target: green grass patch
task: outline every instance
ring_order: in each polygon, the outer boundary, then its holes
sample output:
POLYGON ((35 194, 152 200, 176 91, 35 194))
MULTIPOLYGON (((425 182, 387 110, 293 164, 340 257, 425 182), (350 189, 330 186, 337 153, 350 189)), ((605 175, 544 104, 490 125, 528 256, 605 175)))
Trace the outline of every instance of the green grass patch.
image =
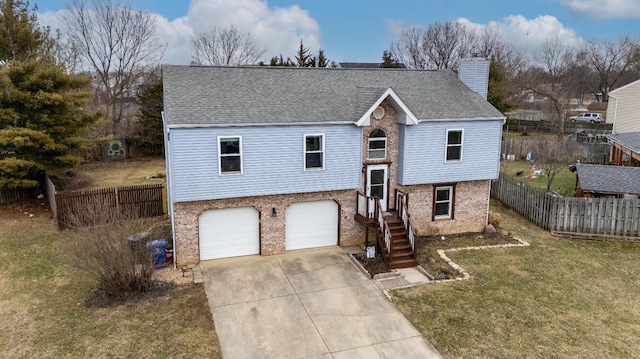
MULTIPOLYGON (((522 175, 518 177, 519 180, 528 185, 546 190, 547 184, 547 175, 538 176, 538 178, 529 178, 531 171, 531 166, 530 162, 522 160, 518 160, 516 161, 501 161, 500 171, 511 176, 515 176, 519 171, 523 171, 522 175)), ((570 171, 567 165, 567 168, 558 173, 553 180, 551 190, 563 196, 573 196, 576 180, 576 173, 570 171)))
POLYGON ((35 203, 29 208, 22 206, 0 206, 0 315, 0 350, 5 358, 57 358, 61 357, 84 358, 126 358, 221 358, 220 349, 206 297, 202 285, 184 284, 171 286, 160 294, 145 296, 141 299, 105 308, 87 307, 83 303, 95 285, 89 277, 69 266, 64 243, 70 240, 70 233, 57 231, 51 215, 41 203, 35 203), (31 218, 23 212, 34 214, 31 218))
POLYGON ((640 295, 640 245, 628 243, 561 239, 554 237, 494 202, 491 209, 501 214, 501 228, 532 244, 527 247, 452 252, 447 255, 471 274, 471 280, 430 285, 391 292, 397 306, 425 337, 447 358, 631 358, 640 353, 640 343, 636 340, 640 333, 640 303, 637 299, 640 295))

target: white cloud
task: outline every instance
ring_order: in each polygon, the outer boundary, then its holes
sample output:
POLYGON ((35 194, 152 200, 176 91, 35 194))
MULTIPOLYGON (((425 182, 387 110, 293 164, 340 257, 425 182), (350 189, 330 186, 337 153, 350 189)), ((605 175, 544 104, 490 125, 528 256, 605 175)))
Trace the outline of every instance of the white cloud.
POLYGON ((559 2, 579 13, 593 18, 604 19, 640 19, 640 0, 556 0, 559 2))
POLYGON ((396 34, 400 34, 405 27, 404 21, 403 20, 393 19, 386 19, 384 20, 385 26, 385 30, 387 33, 396 34))
POLYGON ((557 37, 570 46, 580 46, 583 41, 573 30, 564 26, 558 19, 553 16, 547 15, 540 16, 532 19, 528 19, 521 15, 510 15, 498 21, 492 21, 487 24, 482 24, 474 23, 465 18, 460 18, 457 21, 475 29, 481 30, 488 26, 495 27, 505 42, 513 44, 517 49, 528 55, 532 55, 536 53, 546 41, 550 40, 557 37))
MULTIPOLYGON (((187 15, 171 20, 156 14, 157 23, 159 36, 168 43, 164 58, 164 63, 185 64, 190 63, 191 40, 194 35, 215 26, 235 25, 240 31, 250 33, 258 45, 266 49, 265 58, 277 55, 281 53, 285 56, 294 56, 302 39, 305 46, 316 52, 321 46, 321 34, 320 27, 307 11, 296 5, 285 7, 270 7, 266 1, 260 0, 191 0, 187 15)), ((38 14, 39 21, 44 25, 50 25, 53 29, 62 27, 61 17, 64 10, 38 14)))

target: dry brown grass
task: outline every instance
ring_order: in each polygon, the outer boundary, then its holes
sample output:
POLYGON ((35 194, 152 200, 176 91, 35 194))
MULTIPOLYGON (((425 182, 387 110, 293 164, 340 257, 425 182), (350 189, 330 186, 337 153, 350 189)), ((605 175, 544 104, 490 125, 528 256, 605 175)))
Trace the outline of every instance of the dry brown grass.
POLYGON ((89 277, 65 264, 67 254, 61 249, 69 237, 69 232, 58 232, 44 201, 27 204, 0 207, 0 297, 0 356, 10 358, 57 358, 61 357, 82 358, 144 357, 177 358, 221 358, 221 353, 203 287, 191 284, 179 285, 161 293, 106 308, 85 307, 84 302, 95 283, 89 277))
POLYGON ((76 170, 79 176, 88 178, 90 180, 80 189, 91 189, 145 184, 164 183, 164 179, 146 179, 148 177, 160 174, 166 175, 165 160, 162 158, 142 158, 140 159, 112 160, 105 161, 84 163, 76 170))
POLYGON ((634 358, 640 353, 640 343, 637 339, 640 335, 640 303, 637 299, 640 295, 640 245, 629 243, 559 239, 551 236, 514 213, 494 203, 491 208, 501 213, 501 227, 531 244, 527 247, 454 252, 447 255, 471 274, 471 280, 425 286, 393 292, 393 300, 405 315, 446 358, 634 358))

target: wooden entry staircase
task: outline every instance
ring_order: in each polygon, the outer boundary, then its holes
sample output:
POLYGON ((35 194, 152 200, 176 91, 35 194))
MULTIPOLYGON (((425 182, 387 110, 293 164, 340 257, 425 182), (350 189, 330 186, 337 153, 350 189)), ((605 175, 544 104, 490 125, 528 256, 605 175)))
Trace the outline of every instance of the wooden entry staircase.
POLYGON ((355 220, 369 228, 375 228, 376 232, 376 240, 377 246, 392 269, 411 267, 418 265, 415 255, 415 233, 409 217, 407 204, 408 200, 408 194, 396 190, 396 210, 382 211, 382 205, 379 198, 375 197, 366 197, 363 193, 358 193, 357 202, 358 212, 355 216, 355 220))
POLYGON ((391 237, 391 240, 388 260, 391 268, 400 268, 413 267, 418 264, 415 255, 413 246, 409 239, 408 231, 402 220, 397 214, 397 212, 392 212, 390 215, 383 217, 389 229, 391 237))

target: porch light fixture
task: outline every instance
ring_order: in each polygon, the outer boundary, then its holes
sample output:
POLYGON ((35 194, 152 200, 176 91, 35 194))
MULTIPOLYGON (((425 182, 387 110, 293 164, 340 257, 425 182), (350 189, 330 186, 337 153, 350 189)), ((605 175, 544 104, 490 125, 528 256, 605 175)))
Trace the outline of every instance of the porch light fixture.
POLYGON ((272 214, 271 212, 272 217, 277 217, 277 214, 275 206, 273 209, 272 207, 272 214))

